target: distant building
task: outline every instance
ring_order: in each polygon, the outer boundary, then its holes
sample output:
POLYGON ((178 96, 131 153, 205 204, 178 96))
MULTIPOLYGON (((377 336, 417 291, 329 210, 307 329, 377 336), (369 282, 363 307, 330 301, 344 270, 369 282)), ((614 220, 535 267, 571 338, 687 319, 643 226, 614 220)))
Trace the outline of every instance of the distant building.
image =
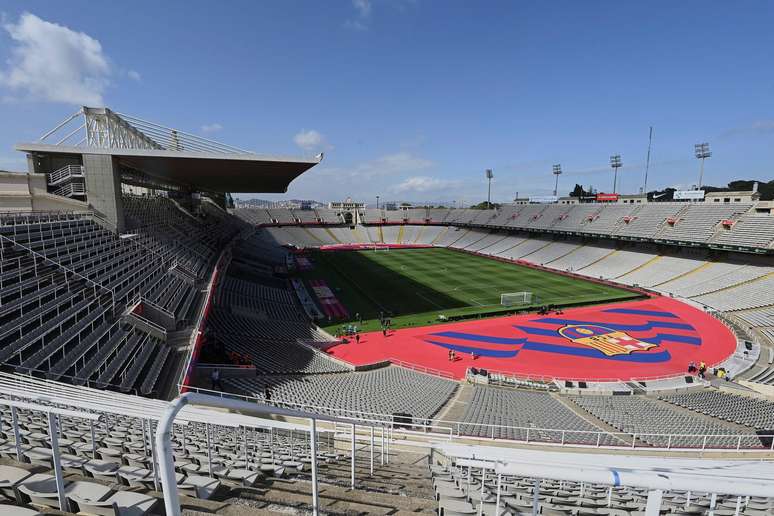
POLYGON ((755 190, 749 191, 740 191, 718 192, 707 192, 705 195, 705 202, 712 203, 746 203, 755 202, 760 199, 760 193, 755 190))
POLYGON ((344 200, 346 201, 329 202, 328 207, 330 209, 338 211, 348 211, 361 210, 365 208, 365 203, 361 202, 352 201, 351 199, 344 200))
POLYGON ((646 194, 633 194, 627 195, 621 194, 623 195, 619 195, 617 202, 619 204, 635 204, 646 203, 648 202, 646 194))

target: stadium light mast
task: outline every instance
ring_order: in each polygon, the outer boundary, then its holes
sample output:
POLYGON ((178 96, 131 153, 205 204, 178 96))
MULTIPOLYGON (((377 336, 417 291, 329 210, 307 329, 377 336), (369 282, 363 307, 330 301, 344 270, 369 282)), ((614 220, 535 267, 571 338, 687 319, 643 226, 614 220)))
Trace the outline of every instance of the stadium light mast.
POLYGON ((704 167, 704 163, 705 159, 711 157, 711 152, 709 148, 709 144, 706 142, 698 144, 695 144, 695 154, 696 158, 701 160, 699 181, 698 184, 698 189, 701 189, 703 180, 704 167))
POLYGON ((379 202, 380 196, 378 195, 376 195, 376 208, 378 211, 379 207, 379 202))
POLYGON ((610 156, 610 165, 614 170, 614 175, 613 194, 617 193, 617 173, 619 168, 622 167, 622 163, 621 156, 617 154, 610 156))
POLYGON ((553 194, 556 198, 558 194, 558 183, 559 177, 562 173, 561 165, 560 164, 557 164, 553 165, 553 172, 552 172, 555 176, 555 186, 553 194))
POLYGON ((492 169, 486 169, 485 174, 488 181, 488 186, 487 209, 491 209, 491 181, 493 177, 493 173, 492 169))

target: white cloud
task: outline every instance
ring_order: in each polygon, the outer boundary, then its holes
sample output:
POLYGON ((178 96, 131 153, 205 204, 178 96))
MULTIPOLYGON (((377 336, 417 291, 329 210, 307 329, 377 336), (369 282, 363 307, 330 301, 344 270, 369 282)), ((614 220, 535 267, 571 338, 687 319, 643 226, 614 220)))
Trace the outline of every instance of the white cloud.
POLYGON ((338 179, 350 186, 359 185, 366 188, 374 186, 373 184, 362 184, 363 181, 371 181, 375 179, 388 178, 393 179, 398 176, 422 171, 431 168, 436 164, 432 161, 406 152, 399 152, 393 154, 385 155, 372 160, 362 162, 350 167, 326 169, 324 173, 338 179))
POLYGON ((764 119, 755 121, 748 125, 734 128, 725 131, 719 136, 722 138, 742 136, 760 136, 774 133, 774 120, 764 119))
POLYGON ((371 17, 372 7, 370 0, 351 0, 356 13, 356 17, 352 19, 348 19, 345 23, 345 27, 360 31, 364 31, 368 30, 371 17))
POLYGON ((370 16, 372 8, 370 0, 354 0, 352 1, 354 8, 358 11, 358 15, 362 18, 367 18, 370 16))
POLYGON ((99 41, 82 32, 77 32, 67 27, 46 21, 30 13, 23 13, 17 23, 4 23, 3 27, 15 43, 7 60, 7 69, 0 71, 0 84, 12 92, 12 97, 82 105, 103 106, 103 94, 108 84, 112 69, 99 41))
POLYGON ((319 132, 315 130, 305 130, 303 129, 293 137, 294 143, 300 148, 307 151, 320 150, 328 150, 330 148, 324 136, 319 132))
POLYGON ((202 125, 200 129, 203 133, 210 134, 218 132, 222 130, 223 128, 222 124, 216 123, 211 123, 213 124, 208 124, 202 125))
POLYGON ((335 166, 327 160, 302 175, 291 183, 287 194, 283 194, 281 198, 310 198, 322 200, 339 200, 350 197, 360 200, 370 200, 376 194, 387 195, 396 183, 409 176, 430 175, 430 171, 436 166, 435 162, 417 155, 406 152, 398 152, 380 156, 375 158, 347 165, 335 166))
POLYGON ((426 176, 414 176, 406 179, 391 189, 395 193, 420 193, 444 190, 458 186, 456 181, 452 181, 426 176))
POLYGON ((142 78, 140 73, 134 70, 130 70, 128 71, 127 72, 127 76, 131 79, 138 82, 141 81, 142 78))

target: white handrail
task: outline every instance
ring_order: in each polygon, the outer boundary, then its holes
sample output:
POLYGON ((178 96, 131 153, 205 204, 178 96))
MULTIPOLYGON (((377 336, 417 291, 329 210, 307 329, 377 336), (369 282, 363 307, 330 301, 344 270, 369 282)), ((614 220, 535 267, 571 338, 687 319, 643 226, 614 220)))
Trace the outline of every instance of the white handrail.
MULTIPOLYGON (((167 516, 179 516, 181 512, 171 441, 174 420, 179 411, 186 405, 194 405, 218 408, 223 408, 249 414, 287 416, 308 419, 310 423, 310 431, 314 433, 317 420, 322 421, 346 423, 352 426, 353 454, 352 458, 353 470, 353 488, 354 486, 354 446, 355 424, 334 417, 317 415, 302 411, 286 409, 265 405, 189 392, 182 395, 171 402, 160 419, 156 432, 155 441, 155 447, 159 454, 159 470, 167 516)), ((313 446, 310 452, 313 468, 313 514, 317 516, 318 510, 316 496, 317 491, 316 478, 316 467, 317 453, 313 446)))
MULTIPOLYGON (((489 424, 429 418, 421 424, 411 425, 430 428, 452 429, 452 437, 469 438, 476 438, 476 435, 462 433, 462 427, 486 428, 487 435, 479 438, 492 440, 496 430, 514 430, 525 434, 525 439, 496 438, 504 441, 573 447, 618 449, 625 448, 644 448, 650 450, 679 450, 726 451, 730 450, 743 451, 774 451, 774 432, 765 434, 693 434, 671 433, 613 432, 601 430, 570 430, 558 428, 548 428, 489 424), (770 448, 745 446, 746 441, 761 442, 761 438, 771 438, 770 448), (672 442, 679 439, 695 439, 697 446, 675 447, 672 442), (648 445, 644 438, 658 438, 667 440, 667 446, 648 445), (736 445, 712 447, 715 439, 736 440, 736 445), (560 436, 560 441, 541 440, 541 434, 552 434, 560 436), (573 442, 572 436, 591 436, 590 442, 573 442), (622 444, 603 444, 602 439, 606 436, 611 437, 622 444)), ((393 420, 393 415, 375 412, 359 411, 320 406, 275 399, 269 401, 254 396, 220 391, 200 387, 186 386, 190 391, 203 393, 224 398, 237 398, 253 403, 292 407, 296 409, 322 414, 329 413, 348 420, 389 422, 393 420)))

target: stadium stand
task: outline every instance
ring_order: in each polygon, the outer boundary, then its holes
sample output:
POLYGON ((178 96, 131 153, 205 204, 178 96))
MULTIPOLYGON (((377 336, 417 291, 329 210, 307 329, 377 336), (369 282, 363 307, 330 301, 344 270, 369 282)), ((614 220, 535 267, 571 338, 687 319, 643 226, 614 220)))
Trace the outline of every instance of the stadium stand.
POLYGON ((706 419, 702 417, 678 410, 665 403, 643 396, 570 396, 571 401, 597 418, 623 432, 635 434, 637 439, 652 446, 667 447, 701 448, 709 443, 715 447, 735 448, 740 440, 747 446, 764 446, 755 434, 717 420, 706 419))
POLYGON ((614 234, 625 237, 632 237, 646 239, 653 238, 667 222, 667 220, 676 218, 679 212, 685 208, 683 204, 661 203, 649 203, 639 207, 636 212, 623 219, 614 232, 614 234))
POLYGON ((661 255, 658 260, 652 260, 644 265, 618 277, 617 280, 622 283, 647 287, 652 287, 671 280, 697 269, 707 263, 707 258, 706 253, 699 251, 691 254, 695 254, 695 257, 679 256, 669 256, 661 255))
MULTIPOLYGON (((533 478, 526 476, 500 474, 495 472, 492 461, 488 468, 462 460, 451 460, 431 465, 433 486, 439 509, 444 514, 501 514, 538 514, 558 515, 577 514, 602 514, 621 516, 628 514, 645 514, 648 494, 647 489, 598 484, 591 482, 578 482, 533 478)), ((767 514, 771 507, 771 501, 764 497, 751 497, 745 506, 737 497, 720 495, 709 500, 689 491, 673 491, 664 494, 660 508, 669 514, 689 514, 712 513, 767 514)))
POLYGON ((373 419, 382 419, 396 413, 410 414, 412 419, 420 421, 431 419, 449 399, 457 387, 455 382, 403 368, 392 366, 371 371, 343 373, 330 375, 276 376, 257 378, 235 378, 226 380, 230 387, 260 399, 264 397, 265 389, 269 387, 272 400, 295 407, 304 407, 324 413, 338 415, 366 415, 373 419))
POLYGON ((743 203, 724 206, 694 204, 687 205, 670 224, 669 220, 654 237, 660 239, 682 242, 707 242, 713 236, 722 220, 730 220, 750 209, 750 204, 743 203))
POLYGON ((125 196, 129 231, 128 238, 119 238, 88 214, 1 215, 3 281, 1 290, 3 322, 0 358, 20 370, 45 372, 55 378, 117 386, 123 391, 134 390, 151 393, 170 352, 159 338, 153 337, 131 323, 138 317, 127 319, 121 315, 124 310, 143 300, 167 312, 174 325, 171 330, 181 330, 190 325, 197 303, 197 284, 207 276, 214 263, 216 249, 235 235, 241 225, 224 213, 219 216, 207 207, 195 217, 169 199, 125 196))
POLYGON ((575 271, 587 267, 609 255, 616 250, 611 246, 609 247, 603 244, 598 245, 582 245, 575 250, 555 260, 548 264, 551 268, 568 271, 575 271))
POLYGON ((759 430, 768 430, 774 428, 774 402, 762 399, 726 393, 714 390, 703 390, 705 391, 683 393, 659 396, 659 399, 706 415, 716 419, 720 419, 759 430))
MULTIPOLYGON (((765 454, 772 450, 773 402, 751 389, 774 383, 774 267, 770 262, 774 219, 752 203, 532 204, 505 206, 499 210, 402 208, 397 210, 246 208, 224 211, 226 187, 253 175, 221 164, 215 190, 205 195, 192 191, 210 179, 192 164, 202 156, 187 156, 183 185, 132 169, 132 163, 113 157, 118 192, 96 189, 81 177, 104 172, 85 162, 48 172, 53 186, 66 174, 78 176, 77 184, 89 188, 89 203, 62 202, 79 212, 0 212, 0 361, 7 372, 0 373, 0 514, 74 511, 87 514, 161 514, 159 461, 167 457, 152 438, 174 405, 154 398, 170 398, 187 389, 218 394, 217 404, 248 398, 251 404, 229 411, 184 407, 171 431, 172 487, 186 496, 185 509, 205 512, 266 501, 265 512, 316 512, 297 500, 323 482, 332 501, 326 513, 424 513, 437 509, 447 514, 568 514, 773 514, 771 498, 694 493, 675 485, 665 490, 625 484, 635 467, 625 470, 624 482, 577 481, 565 458, 554 463, 559 479, 469 464, 459 457, 427 469, 425 453, 469 442, 480 460, 484 439, 506 449, 515 441, 596 451, 661 448, 765 454), (302 264, 294 248, 357 243, 423 244, 523 261, 671 293, 712 311, 736 329, 740 341, 731 361, 749 353, 756 365, 734 384, 695 382, 687 389, 683 377, 650 382, 616 382, 617 396, 592 394, 598 386, 565 385, 490 375, 501 386, 465 385, 434 374, 384 362, 356 368, 320 351, 335 340, 314 323, 323 314, 302 281, 292 282, 287 271, 302 264), (383 485, 374 474, 374 430, 381 435, 381 460, 389 462, 391 442, 413 458, 385 469, 383 485), (369 475, 361 500, 351 493, 356 472, 369 475), (648 507, 656 490, 662 507, 648 507), (217 499, 218 507, 199 503, 195 499, 217 499), (310 420, 319 420, 318 433, 310 433, 310 420), (242 412, 263 411, 260 419, 242 412)), ((155 174, 175 174, 172 154, 186 148, 233 154, 255 165, 257 155, 174 131, 144 125, 161 143, 134 129, 146 155, 163 150, 165 163, 155 174)), ((290 180, 317 162, 262 163, 283 176, 266 190, 283 192, 290 180)), ((673 480, 666 468, 648 470, 652 478, 673 480)), ((97 114, 105 124, 119 116, 103 109, 97 114)), ((746 472, 768 464, 745 462, 746 472)), ((738 464, 718 466, 727 476, 738 464)), ((703 473, 692 469, 693 487, 703 473)))
POLYGON ((617 278, 626 274, 645 265, 656 257, 654 254, 637 250, 633 250, 617 249, 585 267, 574 270, 584 275, 592 277, 617 278))
MULTIPOLYGON (((532 440, 541 442, 597 444, 600 429, 585 421, 555 398, 549 393, 476 386, 474 392, 463 417, 459 432, 468 435, 526 441, 532 440)), ((608 445, 618 442, 613 436, 604 433, 601 437, 601 444, 608 445)))

